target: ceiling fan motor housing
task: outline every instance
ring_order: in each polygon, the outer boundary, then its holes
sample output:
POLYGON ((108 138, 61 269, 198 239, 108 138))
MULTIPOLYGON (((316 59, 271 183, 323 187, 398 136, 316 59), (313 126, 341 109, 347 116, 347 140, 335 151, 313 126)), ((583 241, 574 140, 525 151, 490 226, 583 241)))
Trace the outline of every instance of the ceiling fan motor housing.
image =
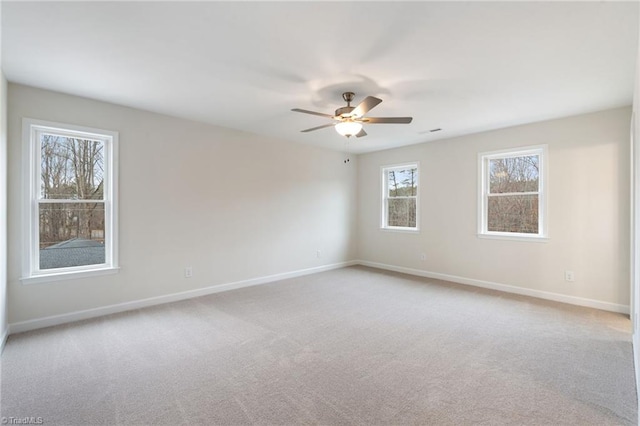
POLYGON ((345 118, 351 116, 351 112, 355 109, 355 107, 347 106, 343 107, 342 107, 335 110, 335 116, 338 117, 343 117, 345 118))

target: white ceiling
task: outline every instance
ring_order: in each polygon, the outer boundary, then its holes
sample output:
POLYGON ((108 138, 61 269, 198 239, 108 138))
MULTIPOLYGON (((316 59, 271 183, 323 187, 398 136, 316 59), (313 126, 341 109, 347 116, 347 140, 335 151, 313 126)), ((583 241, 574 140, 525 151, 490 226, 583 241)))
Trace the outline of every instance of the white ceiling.
POLYGON ((7 80, 279 138, 343 150, 346 140, 330 128, 302 134, 300 130, 325 124, 328 119, 289 111, 294 107, 329 113, 344 104, 340 95, 347 90, 356 92, 356 102, 371 94, 384 100, 368 116, 414 116, 412 125, 367 125, 368 136, 348 141, 351 152, 366 152, 631 104, 638 39, 638 7, 637 3, 587 2, 553 3, 527 2, 458 2, 452 3, 338 2, 112 2, 31 3, 2 2, 2 66, 7 80), (428 133, 433 128, 443 128, 439 133, 428 133))

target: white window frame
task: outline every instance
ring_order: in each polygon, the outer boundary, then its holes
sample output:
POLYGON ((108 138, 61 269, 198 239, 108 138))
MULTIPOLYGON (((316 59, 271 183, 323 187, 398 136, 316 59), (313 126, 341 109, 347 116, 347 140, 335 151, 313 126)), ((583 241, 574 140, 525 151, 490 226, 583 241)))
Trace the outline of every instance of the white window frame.
POLYGON ((420 219, 420 197, 419 197, 421 185, 420 180, 420 166, 419 162, 411 162, 409 163, 398 164, 383 166, 379 169, 382 171, 380 172, 382 185, 381 190, 382 199, 381 218, 381 230, 415 233, 419 232, 420 219), (388 223, 388 172, 395 170, 405 170, 409 168, 416 168, 417 172, 417 189, 415 197, 392 197, 395 198, 415 198, 416 202, 416 227, 407 227, 389 226, 388 223))
POLYGON ((118 219, 117 215, 118 173, 118 132, 60 123, 23 118, 23 216, 22 284, 27 284, 47 282, 109 274, 118 272, 118 219), (41 150, 39 133, 46 132, 77 138, 84 138, 103 141, 104 145, 104 195, 105 217, 105 263, 100 264, 39 270, 39 206, 41 199, 40 183, 41 179, 41 150))
POLYGON ((478 154, 478 227, 478 238, 491 238, 512 240, 545 242, 549 239, 548 229, 548 145, 537 145, 482 153, 478 154), (528 194, 538 194, 538 233, 497 232, 488 230, 489 171, 489 162, 494 159, 526 156, 539 155, 539 186, 537 192, 516 193, 504 194, 505 195, 528 194))

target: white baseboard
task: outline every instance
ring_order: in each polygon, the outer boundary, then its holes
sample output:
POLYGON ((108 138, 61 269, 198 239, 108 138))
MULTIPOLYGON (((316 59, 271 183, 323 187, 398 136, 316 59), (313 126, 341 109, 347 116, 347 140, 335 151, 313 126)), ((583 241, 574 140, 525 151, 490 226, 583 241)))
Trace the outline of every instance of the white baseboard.
POLYGON ((2 354, 2 352, 4 349, 6 342, 8 338, 9 332, 9 327, 6 327, 8 328, 2 331, 2 335, 0 335, 0 354, 2 354))
POLYGON ((269 283, 280 280, 356 265, 360 265, 430 278, 439 279, 474 286, 571 304, 621 313, 629 314, 629 306, 531 289, 439 273, 360 260, 356 260, 300 270, 218 285, 182 292, 84 310, 19 322, 9 324, 9 328, 2 337, 2 347, 6 341, 8 335, 82 320, 127 311, 183 300, 236 289, 269 283))
POLYGON ((619 313, 629 314, 630 310, 629 306, 572 296, 520 287, 504 284, 468 278, 452 275, 432 272, 410 268, 396 266, 374 262, 360 260, 356 262, 361 265, 366 266, 424 277, 438 279, 478 287, 533 297, 575 305, 587 307, 619 313))
POLYGON ((182 292, 127 302, 90 309, 19 322, 9 324, 8 334, 13 334, 71 322, 142 308, 189 299, 207 295, 241 288, 264 284, 272 282, 355 265, 356 261, 350 261, 272 275, 246 280, 223 284, 182 292))

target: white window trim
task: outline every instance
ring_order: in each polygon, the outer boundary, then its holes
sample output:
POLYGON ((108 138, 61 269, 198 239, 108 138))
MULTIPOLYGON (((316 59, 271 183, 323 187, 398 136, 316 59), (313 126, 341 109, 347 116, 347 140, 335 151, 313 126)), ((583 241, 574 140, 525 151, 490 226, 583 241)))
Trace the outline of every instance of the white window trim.
POLYGON ((118 132, 27 118, 23 118, 23 177, 22 274, 21 283, 31 284, 104 275, 118 272, 118 184, 118 132), (101 264, 43 270, 39 270, 38 227, 38 199, 40 192, 40 148, 35 138, 37 131, 47 130, 74 136, 97 138, 105 142, 104 162, 105 184, 104 190, 105 218, 105 263, 101 264))
POLYGON ((381 202, 381 210, 380 229, 384 231, 388 231, 406 233, 419 233, 420 229, 420 191, 421 185, 420 181, 421 175, 419 161, 405 163, 380 166, 381 186, 378 190, 382 197, 381 202), (387 223, 388 216, 387 201, 388 196, 387 189, 387 172, 390 170, 399 170, 406 169, 409 168, 417 168, 417 179, 418 185, 416 197, 416 227, 402 227, 388 226, 387 223))
POLYGON ((478 229, 477 234, 479 238, 497 239, 518 241, 541 242, 547 242, 549 239, 548 228, 548 145, 540 145, 523 147, 478 153, 478 229), (538 207, 538 234, 487 231, 488 206, 488 163, 491 159, 513 157, 527 156, 528 155, 539 155, 539 174, 538 207))

